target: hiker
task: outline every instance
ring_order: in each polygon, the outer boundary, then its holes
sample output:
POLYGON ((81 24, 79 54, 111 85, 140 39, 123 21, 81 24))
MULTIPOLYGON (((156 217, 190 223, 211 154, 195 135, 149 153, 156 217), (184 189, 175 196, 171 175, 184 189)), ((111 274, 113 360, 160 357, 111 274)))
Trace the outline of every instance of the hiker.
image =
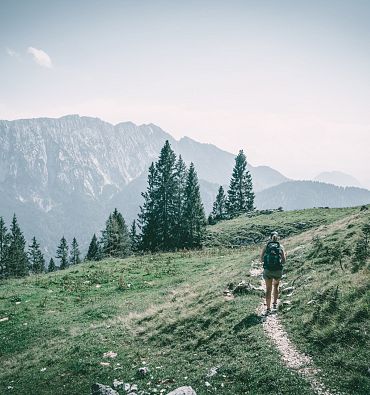
POLYGON ((263 272, 263 277, 265 281, 266 287, 266 314, 269 314, 271 311, 271 292, 273 295, 273 309, 276 310, 277 308, 277 302, 279 294, 279 282, 282 276, 283 266, 286 260, 286 254, 283 246, 279 242, 279 237, 277 232, 272 232, 269 240, 263 249, 261 253, 261 261, 263 264, 264 271, 263 272))

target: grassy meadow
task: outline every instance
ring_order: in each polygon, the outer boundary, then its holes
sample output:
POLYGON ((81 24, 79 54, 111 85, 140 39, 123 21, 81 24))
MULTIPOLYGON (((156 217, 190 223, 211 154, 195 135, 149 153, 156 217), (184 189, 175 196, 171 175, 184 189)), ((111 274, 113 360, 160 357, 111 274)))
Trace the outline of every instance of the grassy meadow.
POLYGON ((318 209, 276 213, 248 218, 241 217, 209 227, 207 247, 201 251, 156 254, 131 257, 123 260, 112 259, 99 262, 87 262, 60 272, 3 281, 0 285, 0 394, 90 394, 91 383, 97 382, 112 386, 114 379, 137 385, 139 394, 165 394, 181 385, 191 385, 198 394, 312 394, 311 388, 303 379, 283 365, 277 352, 265 337, 256 308, 260 305, 262 294, 257 291, 232 298, 224 296, 223 291, 229 283, 236 283, 243 279, 259 286, 260 279, 249 276, 250 263, 258 257, 261 246, 248 241, 253 233, 256 242, 263 239, 274 228, 287 238, 283 242, 289 252, 285 282, 295 287, 289 308, 281 309, 280 314, 289 333, 301 350, 309 352, 325 374, 326 381, 335 388, 354 394, 368 394, 369 376, 365 369, 368 362, 369 337, 368 318, 369 295, 368 266, 352 273, 348 256, 340 266, 337 262, 323 262, 321 250, 317 251, 317 235, 328 248, 340 238, 350 245, 360 233, 361 223, 370 219, 369 213, 354 209, 318 209), (138 375, 138 369, 145 366, 150 370, 145 376, 138 375), (109 357, 109 351, 118 354, 113 358, 109 357), (337 292, 333 308, 333 293, 337 292))

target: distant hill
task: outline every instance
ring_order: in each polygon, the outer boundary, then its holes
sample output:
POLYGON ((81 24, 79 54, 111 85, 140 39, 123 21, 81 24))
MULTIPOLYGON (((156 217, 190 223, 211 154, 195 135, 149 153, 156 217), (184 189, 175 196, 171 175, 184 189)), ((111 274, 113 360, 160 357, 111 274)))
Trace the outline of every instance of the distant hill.
POLYGON ((340 187, 330 184, 313 181, 290 181, 264 190, 257 193, 255 203, 257 208, 261 209, 282 207, 286 210, 291 210, 316 207, 350 207, 370 203, 370 191, 365 189, 354 187, 340 187))
POLYGON ((348 174, 338 171, 332 171, 328 172, 323 172, 318 175, 313 180, 318 181, 345 187, 350 186, 358 187, 362 187, 361 183, 354 177, 348 174))

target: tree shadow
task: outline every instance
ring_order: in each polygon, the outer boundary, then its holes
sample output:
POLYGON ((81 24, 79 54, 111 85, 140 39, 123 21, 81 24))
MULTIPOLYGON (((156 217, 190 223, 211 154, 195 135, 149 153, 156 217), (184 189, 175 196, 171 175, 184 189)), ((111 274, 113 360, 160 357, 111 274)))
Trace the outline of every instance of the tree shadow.
POLYGON ((234 332, 238 332, 244 329, 247 329, 253 326, 257 325, 261 323, 261 317, 254 313, 247 316, 247 317, 243 319, 237 324, 233 327, 234 332))

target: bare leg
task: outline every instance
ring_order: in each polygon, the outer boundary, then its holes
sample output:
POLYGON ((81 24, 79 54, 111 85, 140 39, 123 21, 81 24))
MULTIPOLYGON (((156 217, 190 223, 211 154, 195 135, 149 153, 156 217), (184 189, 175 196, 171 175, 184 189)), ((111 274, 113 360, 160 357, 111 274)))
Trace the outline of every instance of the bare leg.
POLYGON ((279 280, 273 280, 273 303, 276 304, 279 296, 279 280))
POLYGON ((266 289, 266 305, 267 309, 270 309, 271 305, 271 299, 272 283, 272 279, 265 279, 266 289))

